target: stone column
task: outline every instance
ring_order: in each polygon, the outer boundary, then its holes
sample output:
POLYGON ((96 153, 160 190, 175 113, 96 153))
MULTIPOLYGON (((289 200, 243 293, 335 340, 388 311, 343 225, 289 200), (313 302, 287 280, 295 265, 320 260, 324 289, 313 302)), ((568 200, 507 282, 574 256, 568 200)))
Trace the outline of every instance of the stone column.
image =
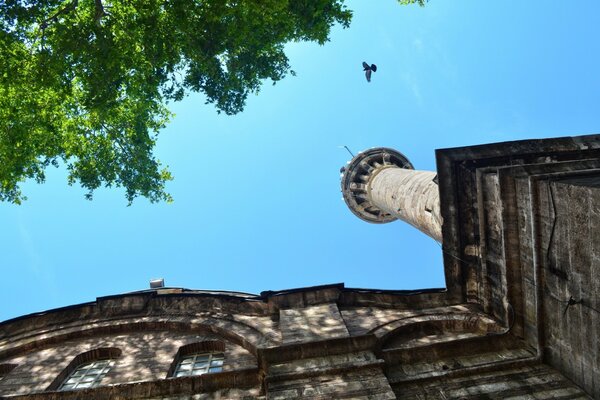
POLYGON ((441 224, 439 193, 435 172, 425 171, 415 171, 409 160, 399 152, 388 148, 374 148, 357 154, 342 170, 341 183, 343 197, 350 210, 358 217, 368 222, 375 223, 385 223, 400 219, 410 224, 437 241, 441 243, 441 224))

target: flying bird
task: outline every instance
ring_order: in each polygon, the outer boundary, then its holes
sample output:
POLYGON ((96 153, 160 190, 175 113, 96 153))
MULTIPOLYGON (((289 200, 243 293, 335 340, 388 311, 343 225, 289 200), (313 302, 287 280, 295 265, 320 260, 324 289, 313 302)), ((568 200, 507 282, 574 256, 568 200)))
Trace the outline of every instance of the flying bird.
POLYGON ((362 64, 362 65, 364 69, 366 78, 369 83, 371 80, 371 76, 372 72, 376 72, 377 71, 377 67, 374 63, 370 65, 363 61, 362 64))

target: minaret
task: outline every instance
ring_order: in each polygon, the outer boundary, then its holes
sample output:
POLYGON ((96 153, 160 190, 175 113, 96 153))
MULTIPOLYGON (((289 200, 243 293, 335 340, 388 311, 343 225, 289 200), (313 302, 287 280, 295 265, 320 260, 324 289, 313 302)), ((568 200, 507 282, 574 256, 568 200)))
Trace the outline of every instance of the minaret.
POLYGON ((367 150, 354 156, 347 166, 342 168, 341 185, 344 200, 352 212, 361 219, 373 223, 385 223, 400 219, 412 225, 438 242, 442 242, 439 192, 435 172, 415 170, 409 160, 401 153, 393 149, 380 147, 367 150))

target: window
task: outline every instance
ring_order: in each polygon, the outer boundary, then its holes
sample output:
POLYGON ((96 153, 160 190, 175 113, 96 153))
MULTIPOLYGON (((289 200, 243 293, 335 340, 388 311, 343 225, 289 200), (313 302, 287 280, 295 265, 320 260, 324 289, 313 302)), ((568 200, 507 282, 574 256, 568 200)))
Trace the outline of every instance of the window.
POLYGON ((215 353, 212 352, 206 353, 193 354, 181 357, 175 369, 173 376, 177 377, 199 375, 207 373, 221 372, 222 370, 224 358, 224 353, 215 353))
POLYGON ((167 373, 167 377, 176 377, 195 376, 210 373, 222 372, 223 368, 225 356, 225 342, 218 340, 205 340, 200 342, 194 342, 180 347, 167 373))
POLYGON ((111 369, 115 366, 117 358, 121 357, 121 350, 117 348, 97 348, 77 355, 69 364, 54 380, 46 390, 49 391, 64 391, 88 388, 93 388, 99 386, 111 369))
POLYGON ((106 359, 108 360, 97 360, 79 365, 64 381, 58 389, 62 391, 75 389, 90 388, 98 386, 103 378, 114 365, 114 360, 106 359))

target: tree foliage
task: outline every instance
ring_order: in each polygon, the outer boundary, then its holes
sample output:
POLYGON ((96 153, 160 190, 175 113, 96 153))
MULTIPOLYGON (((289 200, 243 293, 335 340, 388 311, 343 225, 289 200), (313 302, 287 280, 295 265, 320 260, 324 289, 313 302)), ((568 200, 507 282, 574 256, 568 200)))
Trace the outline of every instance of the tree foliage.
POLYGON ((423 7, 428 0, 398 0, 399 3, 403 5, 416 4, 418 4, 423 7))
POLYGON ((87 197, 91 198, 93 191, 102 186, 119 186, 124 188, 129 202, 139 195, 152 201, 171 200, 163 185, 172 177, 153 155, 153 148, 159 131, 170 117, 165 103, 181 100, 190 91, 200 92, 221 111, 231 115, 240 112, 249 93, 257 92, 265 78, 277 82, 292 72, 283 47, 289 41, 312 41, 324 44, 334 23, 349 26, 351 14, 343 5, 343 0, 0 0, 0 200, 18 203, 25 199, 19 185, 28 178, 43 182, 45 169, 51 165, 67 165, 69 184, 78 183, 88 191, 87 197))

